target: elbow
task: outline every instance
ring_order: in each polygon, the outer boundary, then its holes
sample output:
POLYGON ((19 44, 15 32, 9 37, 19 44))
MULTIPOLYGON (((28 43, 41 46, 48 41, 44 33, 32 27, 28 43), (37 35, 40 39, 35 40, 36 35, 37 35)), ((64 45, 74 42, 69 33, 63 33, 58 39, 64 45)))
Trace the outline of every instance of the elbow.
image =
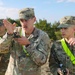
POLYGON ((35 58, 35 63, 39 66, 41 66, 46 63, 47 59, 47 57, 45 56, 41 56, 43 57, 40 57, 36 59, 35 58))

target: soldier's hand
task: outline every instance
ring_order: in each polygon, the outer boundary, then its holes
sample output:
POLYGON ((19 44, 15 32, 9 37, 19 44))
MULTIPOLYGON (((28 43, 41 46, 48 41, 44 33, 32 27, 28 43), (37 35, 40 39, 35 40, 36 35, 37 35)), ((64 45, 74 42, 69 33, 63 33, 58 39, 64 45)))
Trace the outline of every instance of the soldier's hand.
POLYGON ((70 45, 75 45, 75 38, 70 38, 68 42, 70 45))
POLYGON ((8 35, 9 34, 13 34, 14 30, 16 26, 16 23, 11 24, 8 20, 4 19, 3 21, 4 25, 7 30, 8 35))
MULTIPOLYGON (((57 71, 59 75, 64 75, 60 68, 58 68, 57 71)), ((69 75, 69 70, 66 68, 67 73, 65 74, 68 75, 69 75)))
POLYGON ((29 41, 26 37, 21 36, 23 37, 19 38, 14 39, 21 45, 25 45, 25 46, 31 43, 29 41))
POLYGON ((63 74, 60 68, 58 68, 57 71, 58 75, 63 75, 63 74))

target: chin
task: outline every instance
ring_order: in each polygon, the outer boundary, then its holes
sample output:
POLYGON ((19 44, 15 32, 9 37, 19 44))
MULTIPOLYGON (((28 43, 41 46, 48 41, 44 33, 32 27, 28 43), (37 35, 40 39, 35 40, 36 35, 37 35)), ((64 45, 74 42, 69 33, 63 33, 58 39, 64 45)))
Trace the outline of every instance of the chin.
POLYGON ((62 38, 67 38, 64 36, 62 36, 62 38))

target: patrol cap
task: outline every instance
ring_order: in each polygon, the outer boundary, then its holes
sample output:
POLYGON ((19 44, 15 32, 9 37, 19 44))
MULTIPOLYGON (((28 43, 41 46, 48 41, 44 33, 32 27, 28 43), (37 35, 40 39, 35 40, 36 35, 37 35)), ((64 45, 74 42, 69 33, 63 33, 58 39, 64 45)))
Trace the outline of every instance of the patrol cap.
POLYGON ((75 25, 75 16, 67 16, 63 17, 60 21, 60 26, 59 24, 58 28, 66 28, 70 26, 75 25))
POLYGON ((28 20, 29 19, 34 17, 35 16, 34 12, 34 8, 24 8, 20 10, 19 13, 19 18, 22 19, 28 20))
POLYGON ((4 25, 2 21, 0 19, 0 26, 3 26, 4 25))

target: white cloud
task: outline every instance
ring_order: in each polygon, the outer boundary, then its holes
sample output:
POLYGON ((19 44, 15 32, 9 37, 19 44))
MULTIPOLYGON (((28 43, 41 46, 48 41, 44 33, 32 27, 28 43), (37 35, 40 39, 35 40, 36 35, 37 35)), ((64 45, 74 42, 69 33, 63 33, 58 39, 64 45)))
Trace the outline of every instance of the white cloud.
POLYGON ((3 4, 2 0, 0 0, 0 6, 3 6, 3 4))
POLYGON ((75 0, 57 0, 58 3, 63 2, 75 2, 75 0))
POLYGON ((75 0, 66 0, 69 2, 75 2, 75 0))
POLYGON ((65 1, 66 0, 57 0, 58 3, 65 1))
POLYGON ((17 19, 18 17, 18 9, 14 8, 10 8, 0 7, 0 19, 8 18, 17 19))
POLYGON ((17 19, 18 17, 18 13, 19 9, 15 8, 4 7, 4 5, 2 1, 3 0, 0 0, 0 19, 8 18, 17 19))

